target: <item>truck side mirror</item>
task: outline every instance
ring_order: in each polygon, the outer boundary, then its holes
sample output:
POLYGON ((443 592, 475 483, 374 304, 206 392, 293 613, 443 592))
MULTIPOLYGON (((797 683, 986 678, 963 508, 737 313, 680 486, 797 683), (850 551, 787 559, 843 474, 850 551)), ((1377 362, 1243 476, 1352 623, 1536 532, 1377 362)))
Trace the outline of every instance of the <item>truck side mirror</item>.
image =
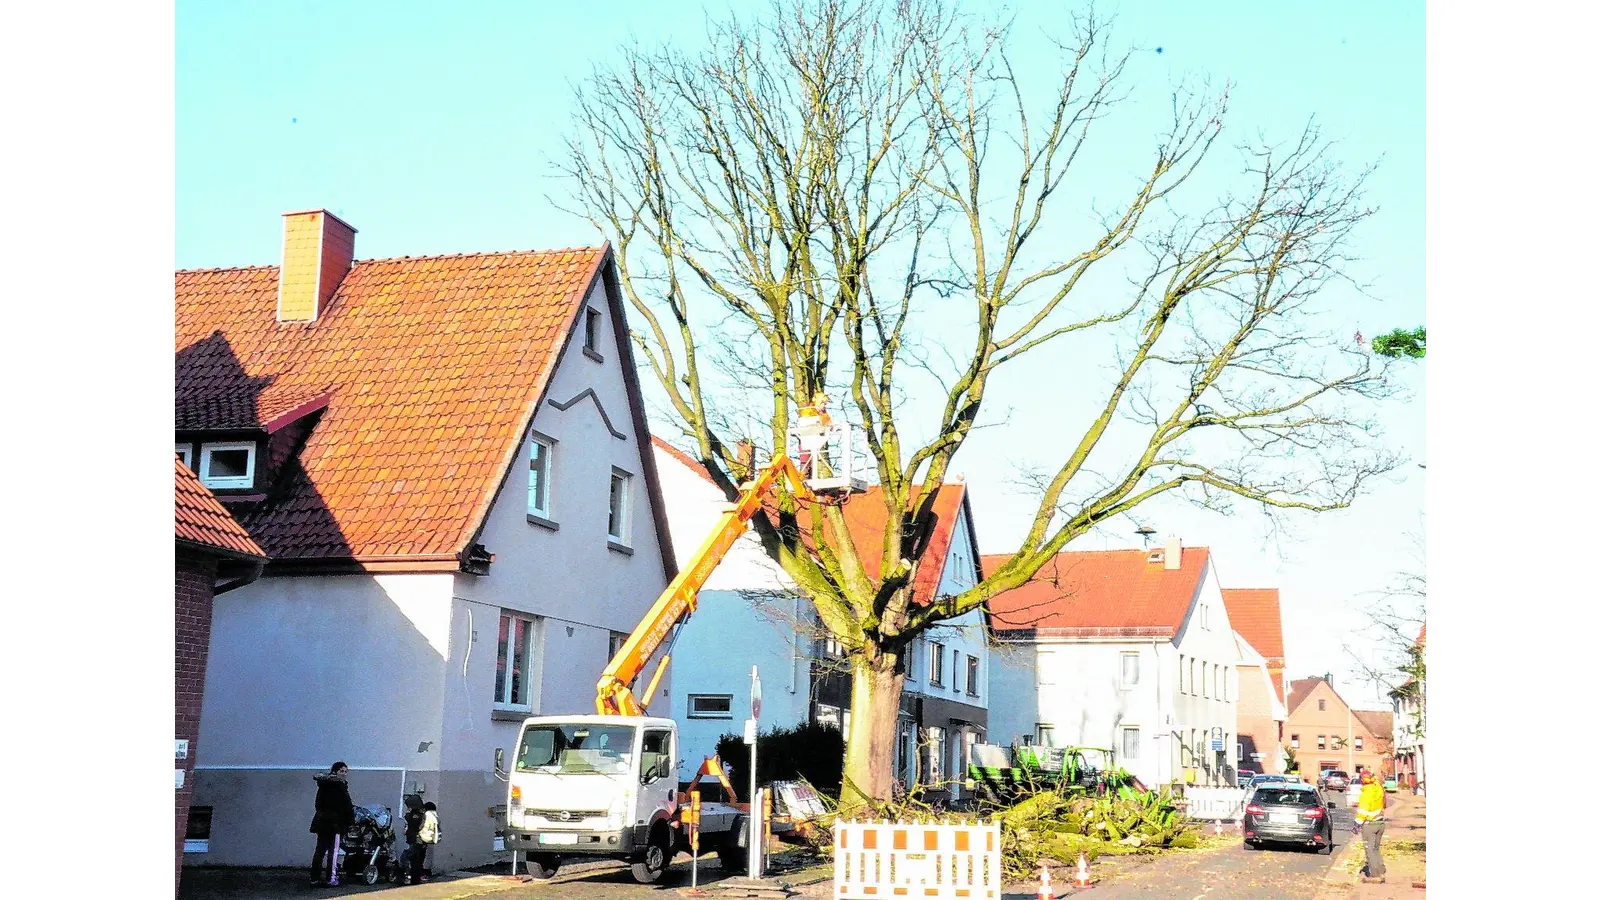
POLYGON ((504 767, 504 749, 496 747, 494 751, 494 769, 496 776, 504 778, 506 774, 504 767))

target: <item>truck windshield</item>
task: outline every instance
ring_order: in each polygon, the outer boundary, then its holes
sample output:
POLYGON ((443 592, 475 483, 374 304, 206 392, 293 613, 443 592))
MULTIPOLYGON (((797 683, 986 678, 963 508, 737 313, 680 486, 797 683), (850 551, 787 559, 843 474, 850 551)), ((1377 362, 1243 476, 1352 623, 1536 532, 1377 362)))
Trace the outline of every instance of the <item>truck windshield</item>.
POLYGON ((624 773, 631 768, 635 729, 629 726, 581 724, 542 724, 528 727, 523 735, 516 759, 517 771, 535 771, 559 774, 624 773))

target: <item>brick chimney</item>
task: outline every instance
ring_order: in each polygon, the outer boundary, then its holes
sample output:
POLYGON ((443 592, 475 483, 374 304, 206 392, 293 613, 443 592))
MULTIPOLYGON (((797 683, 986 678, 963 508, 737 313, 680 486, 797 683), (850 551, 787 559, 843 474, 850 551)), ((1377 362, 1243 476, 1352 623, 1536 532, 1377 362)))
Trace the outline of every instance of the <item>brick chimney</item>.
POLYGON ((323 209, 284 213, 284 237, 277 306, 277 320, 281 322, 314 322, 325 309, 352 265, 355 228, 323 209))
POLYGON ((1181 539, 1175 535, 1168 535, 1164 557, 1164 567, 1168 570, 1177 570, 1181 568, 1181 554, 1182 550, 1181 539))

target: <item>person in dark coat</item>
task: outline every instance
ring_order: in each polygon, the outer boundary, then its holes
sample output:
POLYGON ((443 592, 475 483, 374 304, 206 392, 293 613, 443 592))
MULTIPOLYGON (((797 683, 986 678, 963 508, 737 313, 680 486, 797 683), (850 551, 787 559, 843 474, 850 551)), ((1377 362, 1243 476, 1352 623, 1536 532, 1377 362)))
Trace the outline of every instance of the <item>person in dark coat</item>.
POLYGON ((349 769, 345 762, 339 761, 331 766, 329 772, 313 776, 317 786, 314 816, 309 830, 318 836, 311 875, 313 885, 338 885, 337 858, 339 840, 354 823, 354 805, 349 793, 347 777, 349 769))
POLYGON ((405 839, 408 846, 407 855, 409 883, 414 885, 422 882, 426 849, 421 840, 420 832, 425 820, 425 811, 419 796, 415 794, 409 794, 403 799, 407 810, 404 817, 405 827, 405 839))

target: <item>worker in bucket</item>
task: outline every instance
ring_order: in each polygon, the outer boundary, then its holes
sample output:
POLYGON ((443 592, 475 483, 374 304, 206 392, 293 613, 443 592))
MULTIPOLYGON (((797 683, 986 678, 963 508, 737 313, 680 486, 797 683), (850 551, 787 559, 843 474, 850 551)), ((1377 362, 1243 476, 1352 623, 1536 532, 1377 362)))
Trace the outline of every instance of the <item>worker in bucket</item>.
POLYGON ((813 465, 816 458, 826 443, 827 436, 832 427, 832 421, 827 411, 828 399, 824 393, 816 392, 810 405, 801 407, 798 413, 798 421, 794 430, 799 442, 799 468, 808 477, 814 477, 813 465))
POLYGON ((1384 814, 1386 799, 1385 791, 1371 770, 1363 770, 1360 775, 1361 787, 1355 812, 1356 832, 1360 834, 1364 842, 1367 862, 1365 874, 1362 880, 1367 883, 1385 883, 1385 870, 1380 847, 1385 825, 1384 814))

